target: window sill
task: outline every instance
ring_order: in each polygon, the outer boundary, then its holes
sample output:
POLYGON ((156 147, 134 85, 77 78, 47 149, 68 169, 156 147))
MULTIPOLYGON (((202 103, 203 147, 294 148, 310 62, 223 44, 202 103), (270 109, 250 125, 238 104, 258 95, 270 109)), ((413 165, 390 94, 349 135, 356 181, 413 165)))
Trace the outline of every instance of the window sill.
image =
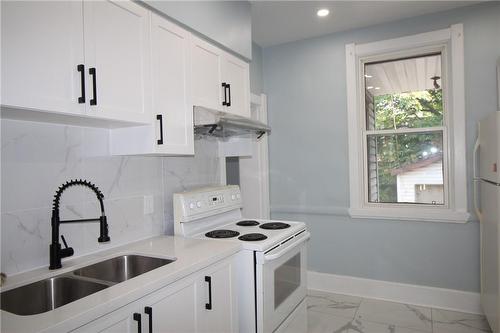
POLYGON ((365 208, 350 208, 349 211, 350 218, 363 219, 379 219, 394 220, 409 221, 432 222, 459 223, 467 223, 470 219, 470 215, 468 212, 456 211, 449 209, 443 209, 437 208, 433 209, 400 207, 402 208, 363 207, 365 208))

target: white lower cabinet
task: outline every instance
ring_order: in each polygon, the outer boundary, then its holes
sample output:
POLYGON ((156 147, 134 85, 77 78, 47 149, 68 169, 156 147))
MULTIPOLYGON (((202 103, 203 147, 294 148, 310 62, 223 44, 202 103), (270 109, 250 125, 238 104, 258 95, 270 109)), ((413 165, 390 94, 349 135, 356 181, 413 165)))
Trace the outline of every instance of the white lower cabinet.
POLYGON ((197 316, 198 328, 197 332, 205 332, 209 333, 216 332, 233 332, 237 331, 238 324, 237 320, 236 299, 231 298, 237 294, 233 289, 236 282, 235 271, 230 265, 209 269, 203 273, 202 279, 197 280, 196 288, 197 296, 197 316))
POLYGON ((234 332, 238 331, 238 323, 237 296, 234 287, 235 283, 234 259, 231 257, 220 262, 211 267, 198 272, 160 289, 130 304, 94 320, 72 332, 81 333, 85 332, 128 333, 182 333, 205 332, 215 333, 234 332))
POLYGON ((151 304, 143 309, 146 314, 145 321, 143 325, 145 332, 162 332, 168 333, 185 332, 196 332, 196 311, 195 307, 196 289, 194 284, 190 284, 168 295, 158 295, 158 300, 151 300, 151 304))

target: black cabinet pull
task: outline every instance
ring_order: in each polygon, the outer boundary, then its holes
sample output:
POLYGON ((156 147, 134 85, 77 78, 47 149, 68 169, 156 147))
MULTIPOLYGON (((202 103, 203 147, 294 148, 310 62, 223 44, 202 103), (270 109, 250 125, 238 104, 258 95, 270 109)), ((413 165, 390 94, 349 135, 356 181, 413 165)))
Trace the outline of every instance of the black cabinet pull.
POLYGON ((209 303, 207 303, 205 304, 205 308, 208 310, 212 310, 212 288, 211 277, 209 276, 205 276, 205 282, 209 283, 208 284, 209 298, 209 303))
POLYGON ((149 333, 153 333, 153 323, 152 308, 148 306, 144 308, 144 312, 149 315, 149 333))
POLYGON ((227 84, 227 89, 229 90, 228 97, 229 101, 226 104, 226 106, 229 106, 227 107, 231 106, 231 88, 230 84, 227 84))
POLYGON ((96 68, 89 68, 89 73, 92 77, 93 91, 93 97, 90 101, 90 105, 97 105, 97 96, 96 77, 96 68))
POLYGON ((227 84, 226 83, 222 83, 222 85, 224 93, 224 101, 222 103, 223 106, 226 106, 227 104, 227 87, 226 89, 227 84))
POLYGON ((137 321, 138 328, 137 329, 137 333, 141 333, 142 328, 141 319, 141 314, 138 313, 134 313, 133 316, 133 320, 137 321))
POLYGON ((159 113, 156 117, 157 120, 159 120, 160 128, 160 139, 157 140, 157 144, 160 145, 164 144, 163 143, 163 126, 162 115, 160 114, 159 113))
POLYGON ((85 73, 84 66, 83 64, 79 64, 78 66, 77 64, 77 71, 81 73, 81 97, 78 97, 78 103, 80 104, 85 103, 85 73))

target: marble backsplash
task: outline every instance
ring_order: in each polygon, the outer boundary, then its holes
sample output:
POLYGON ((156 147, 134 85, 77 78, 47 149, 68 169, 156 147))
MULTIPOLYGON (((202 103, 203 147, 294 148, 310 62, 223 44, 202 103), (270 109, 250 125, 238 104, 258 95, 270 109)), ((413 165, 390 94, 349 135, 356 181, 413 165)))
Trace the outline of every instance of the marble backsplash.
MULTIPOLYGON (((56 189, 65 181, 76 178, 86 179, 96 184, 105 196, 105 208, 110 230, 111 243, 98 244, 98 225, 93 223, 62 225, 60 231, 78 256, 160 234, 173 234, 172 193, 198 186, 219 183, 219 161, 217 157, 217 143, 212 141, 195 141, 195 157, 164 157, 108 156, 108 130, 60 125, 9 120, 1 120, 1 271, 9 275, 39 267, 48 265, 48 248, 50 241, 50 221, 52 200, 56 189), (153 196, 154 210, 152 214, 144 214, 144 196, 153 196)), ((61 203, 61 219, 99 217, 97 202, 90 191, 81 187, 73 187, 64 192, 61 203)))

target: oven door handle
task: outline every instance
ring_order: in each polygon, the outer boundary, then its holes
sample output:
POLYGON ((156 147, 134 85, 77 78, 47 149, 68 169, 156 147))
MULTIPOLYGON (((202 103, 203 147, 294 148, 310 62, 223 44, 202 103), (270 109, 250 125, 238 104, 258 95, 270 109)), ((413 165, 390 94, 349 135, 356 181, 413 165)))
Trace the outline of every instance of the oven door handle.
POLYGON ((275 260, 279 258, 290 251, 291 250, 301 245, 310 239, 310 234, 307 230, 301 234, 297 236, 293 240, 289 241, 290 243, 284 246, 281 250, 277 252, 272 254, 268 254, 264 255, 264 262, 275 260))

